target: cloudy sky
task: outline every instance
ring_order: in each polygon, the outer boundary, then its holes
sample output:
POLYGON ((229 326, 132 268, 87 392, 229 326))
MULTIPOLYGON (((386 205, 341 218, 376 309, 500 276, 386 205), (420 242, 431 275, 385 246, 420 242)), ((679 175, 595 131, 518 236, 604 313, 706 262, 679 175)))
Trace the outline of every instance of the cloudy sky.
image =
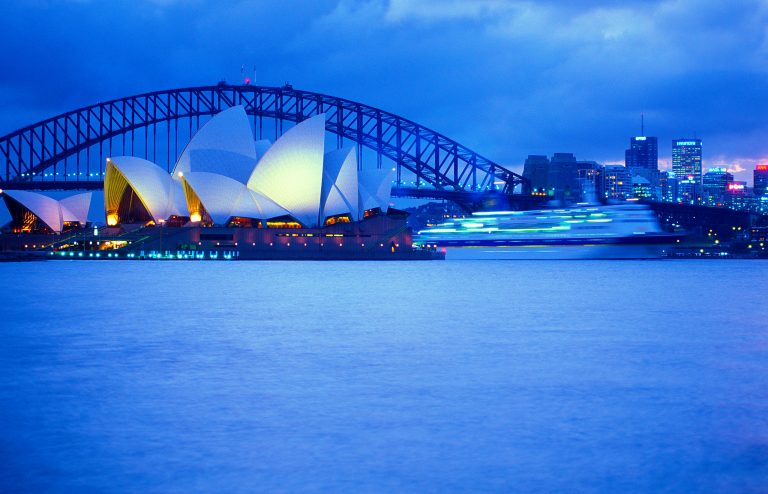
POLYGON ((52 115, 91 103, 157 89, 240 81, 240 66, 256 67, 255 83, 275 86, 290 80, 294 87, 340 96, 377 106, 420 122, 507 166, 519 167, 528 154, 576 153, 578 158, 620 163, 630 136, 639 134, 640 112, 645 113, 646 133, 660 138, 660 159, 668 163, 672 138, 698 136, 704 140, 704 167, 726 165, 746 180, 757 162, 768 162, 768 0, 555 1, 445 0, 315 0, 245 1, 203 0, 59 1, 27 0, 0 3, 0 135, 52 115))

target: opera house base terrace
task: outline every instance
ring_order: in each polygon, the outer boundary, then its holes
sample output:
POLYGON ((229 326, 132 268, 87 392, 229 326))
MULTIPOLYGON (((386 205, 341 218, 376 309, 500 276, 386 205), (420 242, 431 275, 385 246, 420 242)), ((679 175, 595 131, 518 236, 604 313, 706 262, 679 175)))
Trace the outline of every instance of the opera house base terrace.
POLYGON ((321 228, 285 228, 176 226, 132 227, 80 228, 67 231, 60 235, 39 233, 3 234, 2 248, 6 258, 21 259, 64 259, 123 260, 327 260, 427 260, 444 258, 444 254, 433 249, 413 249, 410 229, 406 227, 404 217, 391 211, 387 214, 373 216, 356 223, 341 223, 321 228))
POLYGON ((297 228, 234 226, 225 227, 192 225, 186 226, 157 226, 127 225, 103 228, 79 227, 60 233, 8 233, 1 235, 4 257, 18 259, 161 260, 427 260, 444 258, 444 254, 434 249, 413 249, 410 229, 405 224, 405 214, 390 209, 387 214, 372 215, 359 222, 338 223, 320 228, 297 228))
POLYGON ((236 105, 219 113, 195 133, 170 173, 163 167, 138 157, 122 156, 108 158, 104 183, 104 221, 89 223, 91 193, 78 194, 59 200, 35 192, 6 190, 0 194, 13 219, 0 233, 0 259, 180 260, 417 260, 444 259, 444 253, 431 248, 414 248, 406 213, 389 207, 392 175, 387 170, 359 170, 354 148, 335 149, 325 153, 325 115, 317 115, 294 126, 274 142, 254 141, 244 109, 236 105))

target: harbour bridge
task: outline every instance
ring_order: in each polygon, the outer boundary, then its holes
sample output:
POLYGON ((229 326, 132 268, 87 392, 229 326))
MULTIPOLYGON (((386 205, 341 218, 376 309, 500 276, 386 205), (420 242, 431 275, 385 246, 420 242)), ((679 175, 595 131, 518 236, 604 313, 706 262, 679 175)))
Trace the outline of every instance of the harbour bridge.
POLYGON ((170 170, 191 136, 213 115, 231 106, 242 105, 253 122, 254 139, 277 138, 291 125, 321 113, 326 113, 326 130, 336 137, 338 147, 349 141, 357 144, 358 162, 361 166, 370 153, 377 167, 392 166, 396 173, 393 194, 401 196, 447 199, 466 205, 478 204, 488 195, 504 199, 507 205, 523 206, 534 198, 521 194, 526 178, 486 158, 454 140, 413 121, 371 106, 345 99, 297 89, 288 84, 278 87, 227 84, 222 82, 216 85, 156 91, 95 104, 59 115, 11 132, 0 139, 0 188, 40 190, 100 189, 103 185, 106 157, 118 155, 138 156, 166 166, 170 170))

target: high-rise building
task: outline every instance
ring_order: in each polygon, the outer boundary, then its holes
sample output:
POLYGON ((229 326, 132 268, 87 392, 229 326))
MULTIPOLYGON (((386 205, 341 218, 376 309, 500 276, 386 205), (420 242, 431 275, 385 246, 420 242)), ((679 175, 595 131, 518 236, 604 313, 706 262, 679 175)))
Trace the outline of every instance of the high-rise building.
POLYGON ((604 197, 603 187, 604 183, 603 179, 604 167, 594 161, 577 161, 577 168, 578 178, 581 191, 581 201, 595 202, 598 198, 604 197))
POLYGON ((524 193, 539 195, 548 195, 549 189, 547 181, 548 179, 550 162, 547 156, 541 155, 529 155, 525 161, 524 166, 523 177, 529 180, 528 186, 529 190, 525 190, 524 193))
POLYGON ((619 165, 606 165, 604 169, 604 197, 608 199, 625 199, 631 197, 633 192, 632 175, 626 167, 619 165))
POLYGON ((674 172, 662 171, 660 175, 661 201, 673 203, 677 202, 678 190, 678 184, 674 172))
POLYGON ((702 143, 701 139, 676 139, 672 141, 672 168, 678 183, 678 200, 685 203, 694 204, 700 203, 701 199, 702 171, 702 143))
POLYGON ((754 196, 759 197, 765 195, 768 190, 768 165, 757 165, 753 173, 753 190, 754 196))
POLYGON ((713 206, 718 205, 723 202, 725 196, 728 189, 728 184, 733 182, 734 176, 723 167, 712 167, 703 175, 702 184, 702 204, 713 206))
POLYGON ((736 209, 747 209, 750 197, 748 195, 748 190, 746 181, 731 181, 727 186, 724 198, 724 201, 727 206, 736 209))
POLYGON ((548 179, 548 187, 553 190, 553 194, 556 199, 569 201, 580 200, 581 192, 580 184, 578 178, 578 171, 576 157, 571 153, 555 153, 550 161, 548 179))
POLYGON ((650 182, 654 177, 657 177, 658 165, 658 146, 656 137, 639 136, 630 138, 630 148, 625 151, 625 167, 635 176, 642 176, 650 182))

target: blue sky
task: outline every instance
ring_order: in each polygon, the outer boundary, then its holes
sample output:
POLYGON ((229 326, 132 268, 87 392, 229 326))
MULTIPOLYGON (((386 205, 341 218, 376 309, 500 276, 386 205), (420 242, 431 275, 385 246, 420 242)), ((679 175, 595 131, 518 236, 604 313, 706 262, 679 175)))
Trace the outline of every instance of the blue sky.
POLYGON ((416 120, 503 164, 518 168, 528 154, 576 153, 579 158, 620 163, 630 136, 639 133, 639 113, 646 113, 646 134, 659 136, 661 161, 668 161, 672 138, 696 135, 704 139, 704 167, 726 165, 746 180, 757 162, 768 162, 768 1, 762 0, 565 1, 427 0, 208 1, 204 0, 58 1, 27 0, 0 4, 0 134, 82 105, 151 90, 240 80, 240 66, 256 67, 256 84, 277 85, 289 80, 295 87, 358 100, 416 120))

